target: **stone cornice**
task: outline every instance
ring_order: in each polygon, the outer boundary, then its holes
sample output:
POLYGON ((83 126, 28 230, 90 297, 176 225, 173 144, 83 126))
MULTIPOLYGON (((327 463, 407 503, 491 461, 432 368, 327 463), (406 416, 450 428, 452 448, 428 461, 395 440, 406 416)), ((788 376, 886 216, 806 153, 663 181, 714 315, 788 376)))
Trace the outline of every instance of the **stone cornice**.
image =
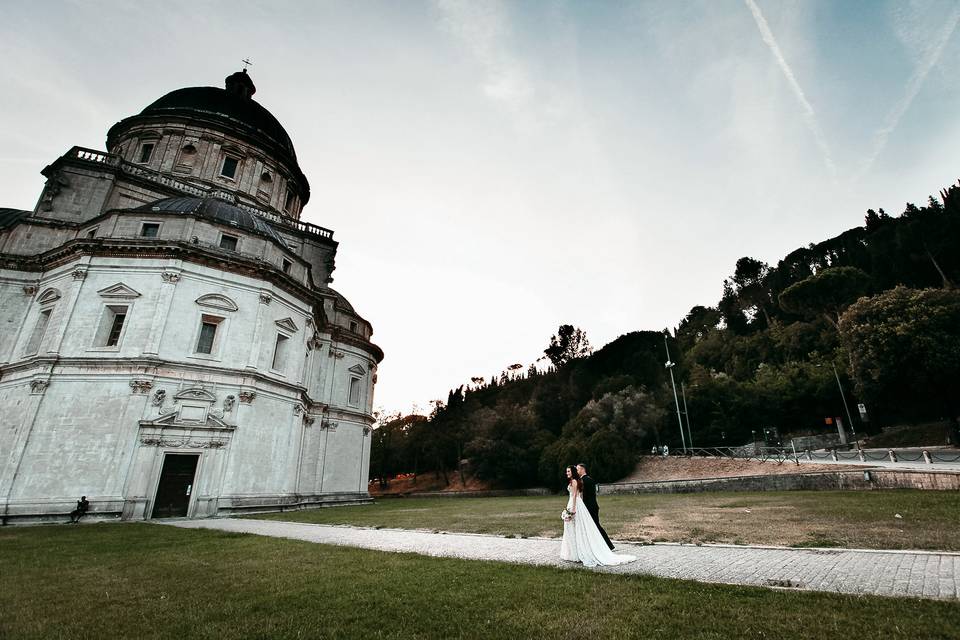
POLYGON ((328 418, 341 419, 350 419, 371 425, 375 423, 376 421, 374 417, 368 414, 348 409, 334 407, 330 407, 326 413, 328 418))
POLYGON ((380 347, 359 337, 345 329, 335 326, 330 326, 329 328, 331 339, 334 343, 350 345, 366 352, 373 356, 378 364, 384 359, 384 353, 380 347))
POLYGON ((268 262, 234 252, 177 240, 146 240, 139 238, 76 238, 40 254, 30 255, 0 254, 0 268, 31 272, 43 272, 70 262, 80 256, 178 259, 252 277, 269 282, 299 299, 312 303, 320 303, 322 290, 305 286, 268 262))
POLYGON ((68 241, 60 246, 38 255, 24 256, 9 254, 0 254, 0 268, 29 272, 43 272, 69 263, 82 256, 173 259, 199 264, 269 282, 284 291, 312 305, 314 312, 314 322, 319 332, 330 334, 332 340, 350 345, 369 353, 378 363, 383 360, 384 354, 381 348, 329 323, 323 308, 323 300, 336 297, 322 289, 310 289, 267 262, 250 258, 231 252, 181 241, 110 238, 81 238, 68 241))
MULTIPOLYGON (((297 395, 309 412, 335 412, 373 423, 373 416, 345 408, 340 408, 312 399, 304 386, 273 377, 258 371, 207 365, 202 363, 187 362, 142 356, 136 357, 86 357, 34 356, 14 363, 0 364, 0 380, 6 380, 10 374, 22 373, 21 382, 31 381, 38 372, 46 376, 57 376, 69 374, 68 369, 93 369, 90 375, 102 378, 110 367, 117 369, 109 374, 120 378, 134 376, 138 379, 171 377, 166 374, 158 373, 159 369, 180 371, 242 379, 240 383, 233 381, 229 383, 249 387, 251 380, 287 390, 297 395)), ((262 391, 264 387, 258 387, 258 391, 262 391)))
POLYGON ((116 368, 111 374, 119 377, 134 376, 141 378, 152 376, 164 377, 156 371, 162 369, 182 370, 208 375, 213 374, 256 381, 286 389, 306 398, 306 387, 267 375, 258 371, 206 365, 202 363, 197 363, 143 356, 135 357, 94 357, 34 356, 17 362, 0 365, 0 380, 4 380, 12 373, 25 373, 34 368, 41 368, 45 374, 51 373, 53 367, 56 367, 56 375, 63 375, 66 369, 76 369, 87 368, 97 370, 93 375, 103 377, 109 368, 116 368))
MULTIPOLYGON (((105 374, 122 378, 132 376, 140 378, 175 378, 170 373, 159 373, 160 369, 171 371, 188 371, 192 373, 221 376, 227 378, 239 378, 243 380, 224 382, 210 380, 221 386, 238 385, 246 388, 247 393, 253 390, 250 381, 260 382, 264 387, 256 387, 256 393, 262 393, 266 386, 280 387, 295 394, 308 412, 314 414, 332 412, 336 417, 350 418, 372 424, 375 420, 372 416, 351 409, 341 408, 311 399, 304 386, 292 383, 250 370, 211 366, 202 364, 146 357, 123 358, 119 357, 100 358, 80 357, 35 356, 28 359, 10 364, 0 365, 0 380, 5 380, 12 372, 25 374, 17 382, 29 382, 38 380, 30 369, 38 368, 45 376, 54 380, 60 375, 73 375, 68 369, 92 368, 97 370, 88 375, 102 379, 105 374), (114 366, 118 371, 107 374, 105 370, 114 366), (51 372, 56 367, 56 373, 51 372)), ((241 396, 240 403, 245 402, 241 396)))

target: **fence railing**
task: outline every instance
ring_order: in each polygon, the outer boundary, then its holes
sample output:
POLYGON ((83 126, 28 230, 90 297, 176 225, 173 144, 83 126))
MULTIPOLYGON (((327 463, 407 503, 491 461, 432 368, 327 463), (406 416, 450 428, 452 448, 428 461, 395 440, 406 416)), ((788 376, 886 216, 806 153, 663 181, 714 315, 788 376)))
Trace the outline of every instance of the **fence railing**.
POLYGON ((747 446, 735 447, 718 447, 688 448, 686 453, 676 450, 669 453, 674 456, 727 458, 782 463, 789 461, 798 464, 802 461, 815 461, 819 460, 837 462, 847 461, 854 462, 917 462, 928 464, 960 462, 960 451, 930 450, 903 450, 889 449, 884 451, 859 449, 855 450, 796 450, 792 448, 759 446, 747 446))

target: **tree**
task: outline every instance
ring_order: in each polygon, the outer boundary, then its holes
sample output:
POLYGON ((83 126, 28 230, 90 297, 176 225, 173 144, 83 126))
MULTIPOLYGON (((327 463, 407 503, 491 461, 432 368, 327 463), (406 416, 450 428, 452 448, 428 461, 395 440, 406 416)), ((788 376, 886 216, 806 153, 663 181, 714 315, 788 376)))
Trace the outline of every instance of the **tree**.
POLYGON ((511 488, 532 485, 537 480, 538 463, 542 450, 554 439, 551 433, 538 429, 531 410, 514 405, 500 404, 494 409, 482 409, 473 414, 471 429, 475 436, 468 445, 466 450, 472 468, 477 478, 491 482, 496 485, 511 488))
POLYGON ((958 232, 958 216, 947 214, 946 209, 932 195, 927 206, 921 209, 912 204, 908 204, 897 230, 896 240, 901 250, 906 250, 915 263, 928 264, 933 268, 943 287, 951 288, 955 285, 945 269, 944 259, 956 253, 956 244, 958 232))
POLYGON ((403 416, 399 413, 388 414, 378 411, 372 437, 370 467, 370 479, 377 479, 382 489, 386 487, 390 478, 401 472, 416 468, 417 454, 413 447, 418 446, 416 435, 426 422, 428 417, 414 414, 403 416))
POLYGON ((667 413, 645 389, 631 386, 619 391, 605 394, 599 400, 590 400, 564 428, 562 438, 545 450, 540 463, 540 472, 542 480, 549 482, 560 476, 561 468, 565 465, 584 462, 598 480, 606 482, 618 480, 633 470, 642 440, 646 434, 659 428, 667 413))
POLYGON ((859 393, 874 405, 894 410, 899 406, 921 407, 925 404, 946 413, 949 420, 948 440, 957 443, 957 413, 960 406, 960 291, 930 289, 920 290, 898 287, 876 296, 859 300, 844 313, 839 324, 841 342, 849 354, 853 376, 859 393))
POLYGON ((740 311, 754 313, 758 312, 762 314, 768 327, 771 319, 767 308, 770 304, 770 298, 766 281, 770 273, 770 267, 765 263, 749 257, 742 257, 736 262, 734 275, 725 284, 725 288, 739 303, 740 311))
POLYGON ((844 266, 825 269, 785 289, 779 296, 780 307, 788 312, 810 317, 821 314, 832 326, 836 327, 843 310, 861 296, 865 295, 869 290, 871 283, 869 275, 857 268, 844 266))
POLYGON ((685 351, 692 347, 703 339, 720 324, 721 316, 717 309, 698 305, 692 308, 680 323, 677 329, 677 340, 685 351))
POLYGON ((557 334, 551 337, 549 346, 543 351, 554 366, 558 368, 572 360, 586 356, 592 353, 592 349, 584 331, 569 324, 559 325, 557 334))

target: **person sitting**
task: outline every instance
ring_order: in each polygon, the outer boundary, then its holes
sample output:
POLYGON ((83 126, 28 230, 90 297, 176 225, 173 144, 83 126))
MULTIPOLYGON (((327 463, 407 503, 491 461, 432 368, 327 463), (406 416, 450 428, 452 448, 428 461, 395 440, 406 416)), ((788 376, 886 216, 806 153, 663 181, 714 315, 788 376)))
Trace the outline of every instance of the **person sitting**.
POLYGON ((81 517, 86 514, 89 509, 89 502, 85 496, 82 496, 80 500, 77 501, 77 506, 70 514, 70 523, 78 523, 81 517))

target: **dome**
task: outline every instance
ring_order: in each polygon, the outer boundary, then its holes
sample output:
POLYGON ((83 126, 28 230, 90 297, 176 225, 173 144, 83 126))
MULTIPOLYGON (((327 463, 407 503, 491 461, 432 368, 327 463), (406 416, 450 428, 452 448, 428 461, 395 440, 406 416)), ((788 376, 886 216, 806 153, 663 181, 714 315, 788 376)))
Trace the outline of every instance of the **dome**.
POLYGON ((202 198, 198 197, 171 197, 152 202, 137 208, 138 211, 194 214, 217 223, 229 225, 238 229, 266 236, 270 238, 286 248, 286 244, 282 238, 272 226, 259 217, 230 203, 211 197, 202 198))
POLYGON ((0 208, 0 229, 5 229, 14 226, 19 223, 19 221, 31 215, 32 211, 9 208, 0 208))
POLYGON ((244 132, 249 135, 265 137, 278 146, 296 162, 296 155, 292 141, 280 122, 265 108, 254 100, 214 87, 192 87, 174 90, 147 106, 139 115, 144 116, 193 116, 200 114, 221 121, 240 133, 244 132))
POLYGON ((297 162, 294 146, 284 127, 270 112, 251 97, 256 91, 252 81, 246 71, 233 73, 225 79, 226 88, 207 87, 191 87, 174 90, 150 104, 137 115, 126 118, 113 125, 107 135, 107 148, 111 149, 118 138, 128 126, 147 120, 161 122, 174 119, 200 120, 223 126, 230 132, 267 151, 273 151, 281 160, 289 164, 303 190, 303 203, 309 198, 309 185, 297 162))
POLYGON ((327 287, 326 291, 334 296, 336 301, 336 306, 347 311, 351 313, 356 314, 355 310, 351 303, 341 294, 335 290, 331 288, 327 287))

